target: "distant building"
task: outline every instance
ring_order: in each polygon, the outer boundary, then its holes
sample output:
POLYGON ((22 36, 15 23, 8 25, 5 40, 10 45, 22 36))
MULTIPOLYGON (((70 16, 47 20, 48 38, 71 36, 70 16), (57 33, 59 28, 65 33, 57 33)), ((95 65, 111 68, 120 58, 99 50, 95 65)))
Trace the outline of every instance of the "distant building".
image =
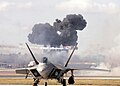
POLYGON ((0 68, 8 68, 9 64, 0 62, 0 68))

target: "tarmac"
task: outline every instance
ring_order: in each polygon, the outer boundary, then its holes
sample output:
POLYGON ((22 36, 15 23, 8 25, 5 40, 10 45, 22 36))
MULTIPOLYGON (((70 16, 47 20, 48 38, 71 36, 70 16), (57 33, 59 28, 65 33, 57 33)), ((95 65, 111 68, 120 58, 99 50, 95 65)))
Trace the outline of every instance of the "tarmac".
MULTIPOLYGON (((0 85, 1 86, 34 86, 32 85, 0 85)), ((98 85, 66 85, 69 86, 100 86, 98 85)), ((63 86, 61 85, 46 85, 49 86, 63 86)), ((40 86, 46 86, 44 85, 37 85, 40 86)))

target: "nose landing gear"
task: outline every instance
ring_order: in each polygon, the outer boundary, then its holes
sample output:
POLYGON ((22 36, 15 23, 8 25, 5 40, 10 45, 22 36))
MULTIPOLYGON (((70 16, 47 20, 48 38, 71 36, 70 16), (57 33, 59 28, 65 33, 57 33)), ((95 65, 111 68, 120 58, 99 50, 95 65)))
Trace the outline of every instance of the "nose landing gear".
POLYGON ((34 79, 34 81, 33 86, 38 86, 39 80, 40 79, 34 79))
POLYGON ((34 81, 33 86, 38 86, 39 80, 40 79, 34 79, 34 81))
MULTIPOLYGON (((33 86, 38 86, 39 80, 40 79, 34 79, 34 81, 33 86)), ((47 86, 47 82, 45 82, 45 86, 47 86)))

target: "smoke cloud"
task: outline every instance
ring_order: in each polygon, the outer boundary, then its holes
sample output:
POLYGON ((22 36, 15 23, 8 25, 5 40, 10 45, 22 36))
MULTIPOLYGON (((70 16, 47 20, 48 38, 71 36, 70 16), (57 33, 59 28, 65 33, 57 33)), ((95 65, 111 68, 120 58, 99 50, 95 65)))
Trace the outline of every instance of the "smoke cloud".
POLYGON ((36 23, 32 29, 32 34, 31 32, 28 36, 28 40, 32 43, 35 44, 46 45, 44 46, 49 45, 52 47, 59 47, 60 45, 67 46, 73 46, 77 44, 77 40, 78 38, 77 34, 77 30, 83 30, 86 26, 87 23, 81 14, 75 15, 77 14, 69 14, 71 15, 67 15, 63 20, 64 21, 62 21, 58 19, 56 19, 56 20, 53 24, 53 26, 48 23, 42 24, 43 23, 37 24, 36 23))

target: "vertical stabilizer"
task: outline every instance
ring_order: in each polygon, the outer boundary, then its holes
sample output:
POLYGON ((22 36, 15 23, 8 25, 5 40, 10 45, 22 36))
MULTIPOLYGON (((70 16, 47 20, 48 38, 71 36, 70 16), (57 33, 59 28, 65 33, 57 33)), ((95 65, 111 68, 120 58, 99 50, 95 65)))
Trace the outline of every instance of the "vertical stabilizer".
POLYGON ((36 59, 30 48, 26 42, 26 45, 32 56, 37 66, 39 63, 36 59))
POLYGON ((74 48, 67 61, 65 65, 66 68, 68 64, 75 50, 77 46, 78 45, 74 46, 74 48))

